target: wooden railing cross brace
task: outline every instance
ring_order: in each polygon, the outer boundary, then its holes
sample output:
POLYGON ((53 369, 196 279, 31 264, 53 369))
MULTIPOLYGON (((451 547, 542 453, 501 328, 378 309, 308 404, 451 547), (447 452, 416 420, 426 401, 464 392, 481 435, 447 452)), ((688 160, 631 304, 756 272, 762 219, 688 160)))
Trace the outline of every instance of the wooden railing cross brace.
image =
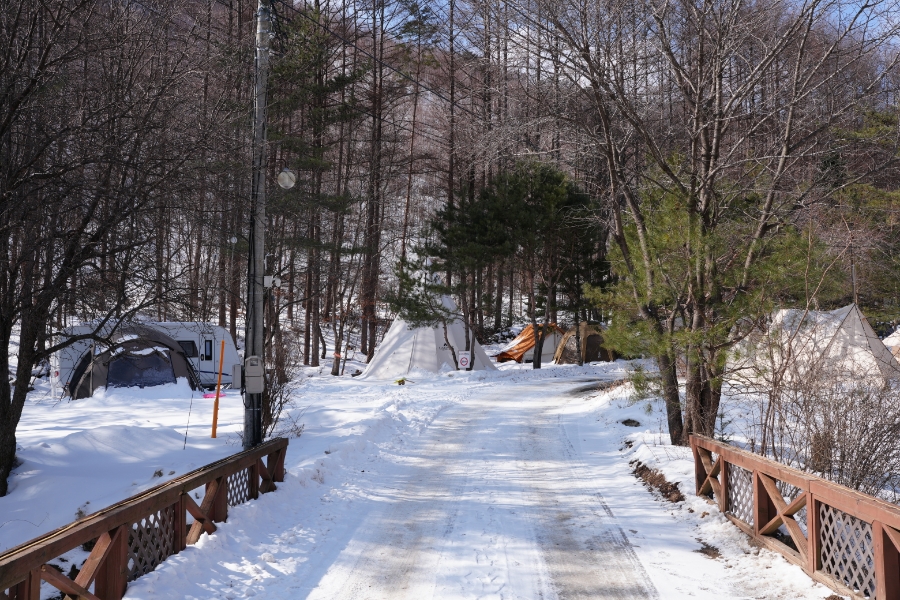
POLYGON ((711 453, 707 450, 700 448, 699 453, 706 475, 703 483, 700 488, 699 495, 704 495, 711 490, 717 500, 721 495, 721 488, 718 476, 721 469, 722 460, 721 456, 712 464, 711 453))
POLYGON ((88 558, 83 565, 78 575, 75 580, 76 584, 84 588, 88 588, 94 581, 101 565, 106 558, 110 551, 124 534, 126 526, 119 526, 112 532, 105 532, 98 539, 88 558))
POLYGON ((806 493, 802 493, 788 505, 784 500, 776 484, 775 480, 766 475, 759 472, 758 476, 777 513, 768 523, 761 527, 759 531, 760 535, 768 535, 774 533, 784 523, 803 560, 807 560, 807 539, 793 515, 805 506, 807 501, 806 493))
POLYGON ((894 528, 884 524, 882 526, 885 533, 898 551, 900 551, 900 533, 894 528))
POLYGON ((195 520, 187 536, 186 543, 191 546, 196 543, 204 531, 210 534, 214 533, 217 529, 209 515, 210 511, 213 506, 220 487, 221 478, 213 481, 207 489, 201 506, 197 506, 196 502, 191 498, 189 494, 185 494, 186 502, 186 507, 195 520))
POLYGON ((262 481, 259 488, 259 493, 267 493, 277 489, 272 476, 260 457, 258 461, 257 469, 262 481))
POLYGON ((100 600, 99 598, 61 573, 55 568, 49 565, 42 565, 40 574, 42 579, 61 591, 68 595, 85 600, 100 600))
POLYGON ((41 578, 59 590, 67 594, 67 598, 78 598, 95 599, 95 595, 90 593, 88 589, 94 581, 104 560, 123 534, 125 526, 120 526, 111 532, 105 532, 97 540, 89 556, 86 560, 74 581, 62 574, 55 568, 46 564, 41 567, 41 578))

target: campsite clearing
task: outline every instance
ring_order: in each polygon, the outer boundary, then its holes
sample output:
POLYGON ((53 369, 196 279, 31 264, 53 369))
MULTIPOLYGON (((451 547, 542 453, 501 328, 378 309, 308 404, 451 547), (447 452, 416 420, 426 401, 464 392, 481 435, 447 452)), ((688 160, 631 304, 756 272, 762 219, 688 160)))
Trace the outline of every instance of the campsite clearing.
MULTIPOLYGON (((618 594, 605 597, 822 599, 831 594, 777 555, 755 548, 705 501, 691 495, 693 472, 688 449, 670 447, 662 430, 665 416, 658 403, 629 405, 630 386, 609 384, 622 378, 631 364, 621 362, 581 367, 553 366, 536 371, 525 365, 504 364, 499 372, 450 373, 417 379, 408 385, 321 376, 311 368, 302 386, 296 416, 307 426, 302 436, 291 441, 286 480, 276 493, 233 509, 218 531, 130 585, 128 598, 325 598, 329 597, 490 598, 570 598, 615 586, 618 594), (634 459, 660 470, 686 493, 686 501, 673 504, 648 491, 631 472, 634 459), (719 559, 700 552, 708 546, 718 549, 719 559)), ((79 507, 99 507, 118 492, 122 497, 187 469, 178 459, 190 389, 180 401, 108 395, 78 402, 29 406, 33 419, 22 445, 25 463, 13 476, 18 488, 0 503, 0 510, 51 511, 62 496, 65 510, 51 516, 65 523, 79 507), (116 433, 157 436, 160 451, 121 455, 113 445, 116 433), (46 449, 40 445, 38 412, 46 423, 57 413, 62 427, 46 449), (78 403, 92 402, 94 423, 106 423, 102 441, 77 416, 78 403), (51 477, 85 461, 75 493, 70 482, 51 477), (145 430, 135 415, 166 405, 155 412, 145 430), (167 469, 162 479, 152 476, 161 466, 167 469)), ((239 448, 225 444, 240 427, 240 399, 226 399, 220 421, 221 440, 209 440, 209 403, 195 398, 188 448, 182 460, 198 466, 239 448)), ((47 514, 41 527, 15 522, 0 530, 0 540, 8 548, 13 536, 49 529, 47 514)))

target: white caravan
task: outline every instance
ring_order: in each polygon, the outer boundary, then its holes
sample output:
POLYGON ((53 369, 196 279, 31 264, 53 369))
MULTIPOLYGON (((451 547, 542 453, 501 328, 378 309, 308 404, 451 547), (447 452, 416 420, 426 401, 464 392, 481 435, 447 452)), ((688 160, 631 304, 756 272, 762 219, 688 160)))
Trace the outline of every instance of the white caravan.
MULTIPOLYGON (((222 373, 222 385, 232 384, 232 367, 241 362, 231 335, 225 328, 208 323, 196 322, 142 322, 143 325, 157 329, 175 339, 182 348, 197 373, 202 386, 212 388, 216 385, 218 376, 221 341, 225 339, 225 349, 222 373)), ((97 343, 91 340, 81 340, 53 354, 50 361, 51 379, 54 395, 58 397, 64 395, 74 370, 82 358, 97 343)), ((91 325, 82 325, 65 328, 62 336, 73 336, 93 333, 95 327, 91 325)))
POLYGON ((160 330, 179 342, 198 375, 202 386, 209 388, 215 387, 219 372, 221 341, 225 341, 222 381, 223 386, 232 383, 232 375, 233 365, 241 363, 234 341, 227 329, 210 323, 194 322, 152 322, 144 324, 160 330))

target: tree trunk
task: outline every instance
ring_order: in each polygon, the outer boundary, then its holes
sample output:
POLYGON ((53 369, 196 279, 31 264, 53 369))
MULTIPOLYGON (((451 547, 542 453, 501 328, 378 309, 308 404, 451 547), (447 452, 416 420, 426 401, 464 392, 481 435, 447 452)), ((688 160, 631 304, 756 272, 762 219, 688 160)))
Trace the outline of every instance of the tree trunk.
POLYGON ((682 417, 682 407, 678 388, 676 362, 671 354, 664 352, 657 355, 656 360, 663 387, 663 399, 665 403, 670 442, 674 445, 680 445, 685 444, 684 435, 684 429, 682 417))

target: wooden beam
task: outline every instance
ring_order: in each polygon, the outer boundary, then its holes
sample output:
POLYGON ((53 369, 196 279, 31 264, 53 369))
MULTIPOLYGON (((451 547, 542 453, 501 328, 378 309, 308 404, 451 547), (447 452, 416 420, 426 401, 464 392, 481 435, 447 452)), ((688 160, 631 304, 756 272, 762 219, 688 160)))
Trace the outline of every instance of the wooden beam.
POLYGON ((175 519, 173 530, 173 546, 175 554, 182 551, 186 548, 186 537, 187 533, 186 518, 186 511, 187 513, 185 494, 182 494, 177 501, 173 504, 175 519))
POLYGON ((250 499, 258 499, 260 486, 259 485, 259 471, 258 467, 259 461, 254 461, 252 465, 249 466, 248 473, 248 495, 250 499))
POLYGON ((26 575, 25 579, 13 585, 9 591, 10 600, 40 600, 41 595, 40 590, 41 579, 39 570, 33 570, 26 575))
POLYGON ((816 498, 811 493, 807 492, 807 562, 806 569, 808 573, 816 573, 821 567, 821 520, 819 512, 820 505, 816 498))
POLYGON ((885 534, 892 543, 897 550, 900 551, 900 532, 893 528, 887 525, 882 524, 883 529, 885 534))
POLYGON ((702 484, 699 489, 698 495, 704 495, 710 491, 713 492, 714 497, 718 499, 721 495, 721 489, 717 478, 721 468, 722 460, 721 455, 715 463, 712 462, 711 454, 708 450, 699 449, 699 457, 702 463, 706 475, 702 484))
POLYGON ((192 545, 197 542, 204 531, 211 535, 217 530, 209 515, 216 498, 219 487, 220 479, 210 483, 206 491, 202 504, 198 508, 192 497, 188 495, 184 496, 187 498, 187 507, 189 511, 195 519, 187 535, 186 544, 192 545))
POLYGON ((805 507, 807 503, 807 494, 801 493, 788 505, 786 507, 783 512, 784 515, 789 516, 793 516, 805 507))
POLYGON ((792 516, 806 505, 807 498, 805 493, 800 495, 792 501, 790 505, 785 505, 784 500, 772 499, 777 509, 777 515, 768 522, 764 527, 760 528, 760 535, 769 535, 775 531, 783 523, 790 521, 795 521, 792 516))
POLYGON ((101 600, 99 598, 86 589, 65 576, 55 568, 48 565, 43 565, 40 572, 42 579, 57 589, 69 595, 73 595, 84 600, 101 600))
POLYGON ((900 555, 892 536, 889 532, 892 528, 876 521, 872 523, 873 549, 875 561, 876 589, 876 600, 900 600, 900 555))
POLYGON ((121 600, 126 590, 129 577, 128 560, 128 550, 129 536, 132 530, 132 524, 130 523, 119 527, 116 535, 112 535, 110 545, 105 554, 105 558, 101 563, 95 574, 94 593, 104 600, 121 600))
POLYGON ((766 476, 758 471, 753 471, 753 509, 755 530, 754 535, 759 537, 761 528, 773 518, 773 513, 777 514, 775 510, 770 510, 772 504, 768 497, 766 489, 763 483, 762 478, 766 476))
POLYGON ((117 541, 117 537, 122 536, 125 526, 120 526, 113 531, 102 534, 98 539, 88 558, 82 566, 80 571, 75 580, 76 584, 84 588, 89 588, 94 581, 98 572, 102 562, 105 561, 109 552, 114 546, 114 542, 117 541))
POLYGON ((259 459, 257 467, 262 480, 260 484, 259 491, 261 493, 267 493, 271 491, 275 491, 277 488, 269 471, 261 459, 259 459))
POLYGON ((721 513, 724 514, 729 510, 728 502, 729 488, 729 472, 730 468, 729 464, 720 457, 721 466, 720 473, 720 492, 718 505, 721 513))
POLYGON ((777 487, 776 481, 764 473, 759 473, 760 481, 764 488, 769 498, 772 502, 779 513, 783 512, 787 505, 782 496, 780 491, 777 487))
POLYGON ((691 448, 694 460, 695 478, 695 494, 699 496, 701 495, 701 487, 707 478, 707 471, 704 469, 702 461, 700 457, 700 447, 696 445, 694 436, 691 436, 691 448))
POLYGON ((285 469, 284 465, 286 456, 287 447, 286 446, 267 456, 267 466, 269 471, 272 475, 272 480, 276 482, 283 482, 284 480, 285 469))
POLYGON ((228 477, 223 477, 220 479, 207 484, 206 493, 208 496, 211 492, 211 486, 217 483, 217 488, 215 492, 213 501, 208 515, 212 522, 223 522, 227 521, 228 511, 228 477))

